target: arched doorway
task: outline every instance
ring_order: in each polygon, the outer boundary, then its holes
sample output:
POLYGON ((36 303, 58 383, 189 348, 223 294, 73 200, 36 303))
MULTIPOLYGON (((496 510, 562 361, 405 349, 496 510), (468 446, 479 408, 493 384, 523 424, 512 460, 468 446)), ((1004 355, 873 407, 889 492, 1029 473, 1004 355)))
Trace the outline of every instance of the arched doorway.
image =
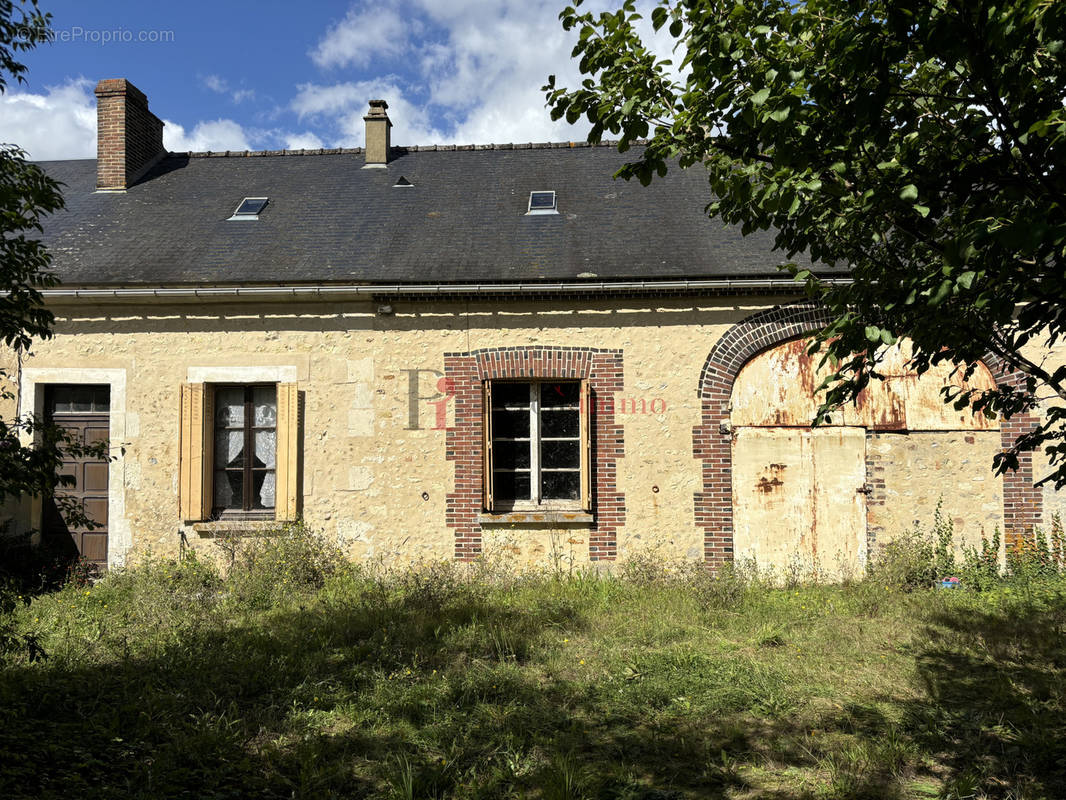
MULTIPOLYGON (((734 530, 733 465, 735 433, 732 420, 733 387, 742 368, 759 355, 830 322, 827 312, 816 304, 802 302, 765 309, 731 326, 711 348, 700 375, 698 388, 701 410, 700 423, 693 428, 693 456, 701 462, 701 489, 694 494, 694 521, 704 534, 704 559, 712 569, 734 559, 734 530)), ((902 438, 886 441, 876 438, 866 454, 867 482, 873 491, 864 501, 867 511, 867 553, 882 541, 882 536, 899 528, 888 512, 902 509, 911 514, 906 503, 887 494, 893 469, 907 475, 922 470, 921 459, 898 466, 892 444, 911 440, 902 438)), ((1033 527, 1042 523, 1042 494, 1033 484, 1032 453, 1022 452, 1019 456, 1019 470, 991 481, 1002 493, 1000 517, 1007 547, 1016 546, 1032 535, 1033 527)), ((997 448, 993 436, 962 430, 963 440, 970 434, 981 447, 963 448, 963 455, 986 470, 995 451, 1008 448, 1037 422, 1031 414, 1021 414, 1001 423, 997 448)), ((996 358, 985 358, 985 364, 997 383, 1022 387, 1025 377, 1007 368, 996 358)), ((934 474, 940 468, 931 453, 941 454, 941 449, 925 448, 915 452, 924 458, 926 474, 934 474)), ((903 434, 902 430, 871 427, 877 438, 903 434)), ((944 481, 925 481, 936 490, 944 481)), ((885 409, 884 401, 876 408, 885 409)))

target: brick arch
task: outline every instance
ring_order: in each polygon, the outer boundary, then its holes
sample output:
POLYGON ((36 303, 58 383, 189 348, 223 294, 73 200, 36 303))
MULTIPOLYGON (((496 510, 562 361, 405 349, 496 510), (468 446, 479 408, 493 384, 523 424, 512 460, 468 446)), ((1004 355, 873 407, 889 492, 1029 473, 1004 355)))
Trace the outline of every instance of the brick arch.
MULTIPOLYGON (((758 312, 730 328, 712 348, 701 371, 698 390, 701 406, 701 422, 693 429, 693 454, 702 464, 702 490, 694 494, 695 524, 704 531, 704 560, 713 569, 733 560, 732 435, 729 425, 730 403, 734 382, 741 369, 751 358, 776 345, 827 325, 833 318, 825 307, 809 302, 798 302, 758 312)), ((1003 477, 1003 515, 1007 546, 1018 545, 1040 521, 1042 512, 1042 494, 1033 484, 1032 454, 1028 452, 1019 455, 1019 469, 1003 477)), ((1035 415, 1027 412, 1003 421, 1000 427, 1003 449, 1009 448, 1018 436, 1030 430, 1037 422, 1035 415)), ((1024 383, 1024 374, 1009 369, 1001 359, 990 356, 983 360, 998 383, 1019 386, 1024 383)))

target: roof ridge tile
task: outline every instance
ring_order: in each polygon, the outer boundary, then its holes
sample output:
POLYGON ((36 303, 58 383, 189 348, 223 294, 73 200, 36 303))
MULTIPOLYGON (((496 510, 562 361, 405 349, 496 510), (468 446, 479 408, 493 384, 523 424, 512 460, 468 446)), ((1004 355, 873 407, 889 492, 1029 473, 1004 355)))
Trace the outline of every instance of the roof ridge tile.
MULTIPOLYGON (((603 147, 616 147, 620 143, 616 140, 604 140, 594 143, 578 141, 507 143, 442 144, 398 146, 391 148, 398 154, 425 152, 479 151, 490 150, 529 150, 603 147)), ((332 148, 225 151, 173 151, 168 153, 168 157, 207 158, 283 156, 346 155, 362 155, 365 151, 364 147, 341 148, 332 148)), ((648 140, 638 138, 633 144, 646 145, 648 140)))

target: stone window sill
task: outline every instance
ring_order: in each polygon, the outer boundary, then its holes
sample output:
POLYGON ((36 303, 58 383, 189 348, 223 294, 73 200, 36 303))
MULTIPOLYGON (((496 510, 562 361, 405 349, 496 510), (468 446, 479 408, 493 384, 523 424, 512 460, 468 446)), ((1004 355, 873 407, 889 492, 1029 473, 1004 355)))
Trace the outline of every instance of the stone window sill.
POLYGON ((237 535, 254 536, 277 530, 285 525, 285 523, 270 519, 236 519, 234 520, 217 520, 206 522, 199 522, 192 525, 193 530, 197 535, 205 538, 223 535, 237 535))
POLYGON ((512 525, 535 526, 586 526, 594 524, 594 515, 579 509, 543 509, 541 510, 518 510, 495 512, 481 512, 478 517, 478 522, 482 525, 512 525))

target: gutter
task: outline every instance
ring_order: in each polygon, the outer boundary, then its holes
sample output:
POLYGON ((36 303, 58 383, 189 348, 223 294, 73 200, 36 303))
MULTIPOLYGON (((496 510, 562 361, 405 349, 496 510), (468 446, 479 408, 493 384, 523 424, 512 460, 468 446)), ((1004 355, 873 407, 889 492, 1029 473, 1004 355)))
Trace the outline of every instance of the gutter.
MULTIPOLYGON (((443 297, 512 294, 563 295, 567 294, 649 292, 673 291, 682 293, 748 290, 798 292, 802 285, 790 278, 752 278, 748 279, 716 279, 637 281, 483 284, 418 284, 362 285, 300 284, 268 286, 213 286, 183 287, 61 288, 40 290, 44 299, 87 299, 96 298, 119 299, 155 298, 290 298, 294 297, 323 298, 350 296, 418 296, 443 297)), ((822 282, 828 285, 846 285, 852 281, 847 278, 825 278, 822 282)))

